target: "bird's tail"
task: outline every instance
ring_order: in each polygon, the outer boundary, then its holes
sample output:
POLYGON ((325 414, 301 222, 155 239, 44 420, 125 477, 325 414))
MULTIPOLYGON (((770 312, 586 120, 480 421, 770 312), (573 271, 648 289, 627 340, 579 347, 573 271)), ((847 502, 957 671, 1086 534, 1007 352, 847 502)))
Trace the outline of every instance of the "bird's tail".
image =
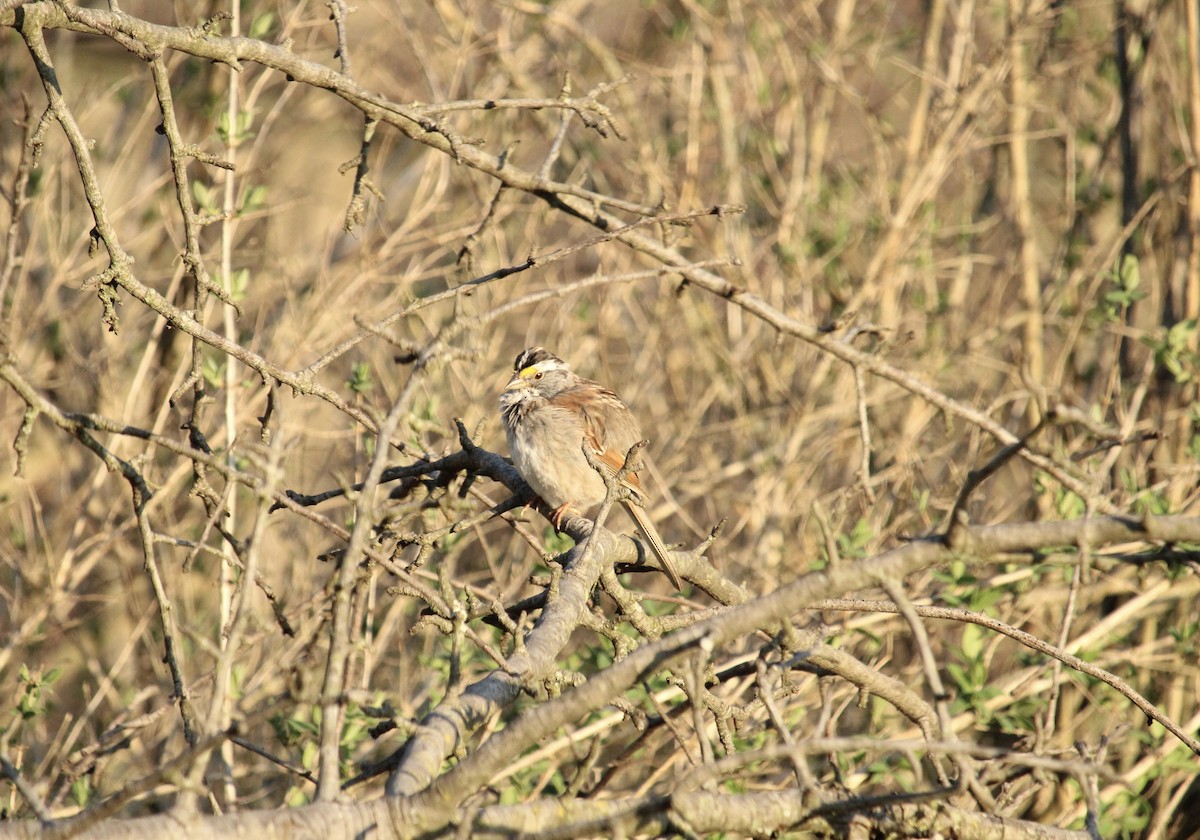
POLYGON ((669 552, 648 515, 642 507, 634 503, 626 503, 626 507, 644 537, 649 544, 663 571, 668 577, 677 591, 682 591, 683 584, 669 556, 669 552))

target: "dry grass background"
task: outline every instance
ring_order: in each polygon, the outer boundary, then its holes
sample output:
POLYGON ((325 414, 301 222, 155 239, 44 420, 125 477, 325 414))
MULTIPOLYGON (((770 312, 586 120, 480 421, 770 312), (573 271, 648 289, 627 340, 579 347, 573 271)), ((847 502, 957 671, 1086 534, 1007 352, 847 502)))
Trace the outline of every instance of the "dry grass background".
MULTIPOLYGON (((1200 190, 1195 186, 1196 92, 1184 3, 895 2, 508 2, 359 0, 347 23, 353 77, 398 103, 552 98, 624 79, 602 96, 623 136, 601 136, 574 119, 567 124, 551 177, 650 208, 689 212, 724 203, 746 209, 660 231, 692 260, 735 259, 720 275, 801 321, 863 330, 852 341, 1020 434, 1054 405, 1075 409, 1129 443, 1104 449, 1082 424, 1051 424, 1031 445, 1077 468, 1094 495, 1086 501, 1013 460, 971 497, 971 520, 992 523, 1103 511, 1195 513, 1197 464, 1195 389, 1200 190)), ((653 513, 668 539, 694 544, 727 519, 709 556, 723 574, 757 594, 841 556, 856 558, 940 529, 969 473, 996 454, 996 440, 897 385, 855 370, 669 273, 623 278, 661 265, 612 240, 408 314, 386 333, 421 347, 451 320, 484 315, 531 292, 595 275, 606 280, 460 331, 422 378, 397 438, 435 457, 458 450, 457 417, 483 448, 505 453, 495 400, 518 350, 540 343, 619 391, 635 408, 651 441, 653 513), (859 387, 869 432, 870 464, 863 466, 859 387)), ((227 235, 242 313, 230 337, 286 370, 301 369, 361 329, 423 297, 594 237, 598 231, 520 190, 497 194, 494 179, 380 125, 369 156, 372 194, 360 225, 343 231, 363 117, 344 101, 247 60, 238 80, 250 127, 234 154, 216 132, 227 100, 227 67, 169 50, 167 60, 183 139, 237 163, 238 217, 203 228, 202 257, 217 276, 227 235)), ((0 730, 7 753, 59 815, 109 795, 184 749, 158 618, 125 482, 64 433, 38 420, 20 477, 0 475, 0 730), (34 676, 58 674, 25 714, 34 676)), ((107 264, 87 251, 91 219, 63 133, 52 124, 21 217, 10 223, 26 99, 36 120, 45 97, 19 33, 0 33, 0 176, 5 192, 4 350, 25 379, 62 409, 95 413, 184 441, 193 393, 167 404, 193 363, 189 338, 126 295, 115 336, 83 283, 107 264)), ((1192 733, 1198 731, 1197 578, 1193 570, 1130 561, 1118 548, 1079 571, 1076 551, 1004 558, 970 571, 940 567, 905 581, 913 600, 979 608, 1117 673, 1192 733)), ((1004 638, 929 622, 940 663, 970 673, 955 688, 961 729, 974 740, 1072 755, 1080 742, 1114 773, 1098 790, 1107 836, 1184 836, 1196 759, 1105 686, 1055 668, 1004 638)), ((148 66, 108 38, 61 30, 46 33, 65 97, 89 139, 111 218, 139 278, 185 309, 192 301, 180 217, 148 66)), ((282 637, 263 598, 253 598, 234 661, 234 717, 292 688, 318 686, 334 564, 317 556, 342 546, 324 528, 286 511, 271 515, 257 565, 298 634, 282 637)), ((447 637, 417 622, 423 603, 388 590, 391 578, 376 568, 360 592, 345 761, 388 755, 402 742, 395 733, 369 739, 364 708, 388 700, 397 719, 420 718, 446 689, 447 637)), ((272 434, 284 444, 282 488, 312 494, 362 479, 370 459, 368 430, 326 402, 280 390, 272 434)), ((507 604, 534 591, 526 581, 543 560, 510 525, 496 518, 445 541, 421 571, 507 604)), ((158 560, 175 609, 185 670, 206 705, 220 640, 217 556, 161 542, 158 560)), ((149 513, 158 534, 219 549, 186 459, 130 438, 103 439, 139 466, 156 492, 149 513)), ((796 733, 901 736, 909 724, 878 702, 858 707, 855 687, 798 675, 782 703, 796 733)), ((537 172, 563 124, 558 109, 468 108, 432 114, 481 147, 537 172)), ((384 414, 411 375, 393 343, 372 336, 335 359, 318 378, 349 401, 384 414), (356 368, 370 387, 351 391, 356 368)), ((333 67, 336 35, 325 3, 252 1, 243 4, 242 28, 333 67)), ((826 611, 843 647, 877 670, 916 686, 922 669, 901 618, 826 611)), ((202 419, 211 446, 228 447, 222 413, 232 412, 241 466, 261 472, 258 422, 268 395, 260 377, 240 367, 232 391, 216 372, 202 419)), ((1088 800, 1075 783, 1042 785, 1035 773, 1004 788, 1007 814, 1080 829, 1088 800)), ((482 479, 465 498, 442 489, 380 504, 403 530, 440 527, 508 494, 482 479)), ((315 770, 313 696, 304 694, 244 734, 296 766, 315 770)), ((241 749, 232 768, 240 808, 259 808, 311 797, 312 785, 241 749)), ((515 800, 560 788, 576 758, 559 754, 512 778, 515 800)), ((173 26, 200 23, 192 4, 123 1, 123 12, 173 26)), ((0 388, 0 440, 16 438, 25 402, 10 387, 0 388)), ((861 761, 862 782, 882 789, 905 772, 861 761)), ((231 532, 248 538, 257 507, 242 490, 231 532)), ((188 173, 220 200, 222 172, 193 163, 188 173)), ((163 807, 174 790, 166 781, 125 814, 163 807)), ((563 666, 589 672, 599 654, 592 638, 563 666)), ((317 510, 348 526, 352 509, 338 499, 317 510)), ((634 575, 632 586, 667 595, 660 579, 634 575)), ((664 773, 680 770, 681 754, 663 751, 664 773)), ((210 373, 229 360, 202 347, 210 373)), ((531 512, 524 533, 552 532, 531 512)), ((740 685, 725 702, 751 703, 740 685)))

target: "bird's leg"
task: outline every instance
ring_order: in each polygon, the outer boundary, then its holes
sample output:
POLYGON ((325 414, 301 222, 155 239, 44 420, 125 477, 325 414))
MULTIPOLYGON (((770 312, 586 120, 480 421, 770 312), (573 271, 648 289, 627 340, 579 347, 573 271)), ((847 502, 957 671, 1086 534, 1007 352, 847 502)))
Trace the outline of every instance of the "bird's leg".
POLYGON ((536 505, 546 505, 539 495, 535 494, 529 497, 521 509, 522 514, 529 510, 532 507, 536 505))
POLYGON ((563 518, 570 512, 574 510, 574 504, 568 501, 556 508, 551 513, 550 520, 557 530, 561 530, 560 526, 563 518))

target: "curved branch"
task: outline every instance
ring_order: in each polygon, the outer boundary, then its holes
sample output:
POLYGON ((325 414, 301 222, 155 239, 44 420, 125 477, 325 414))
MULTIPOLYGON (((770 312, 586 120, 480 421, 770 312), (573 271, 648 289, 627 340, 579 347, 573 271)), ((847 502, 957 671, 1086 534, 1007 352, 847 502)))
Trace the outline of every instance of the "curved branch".
POLYGON ((986 562, 996 554, 1075 543, 1086 537, 1091 545, 1129 541, 1200 541, 1200 517, 1169 516, 1138 519, 1115 517, 963 528, 956 547, 937 539, 916 541, 874 557, 811 573, 754 601, 725 609, 712 618, 673 633, 637 649, 583 685, 568 691, 512 722, 414 799, 419 807, 443 813, 462 804, 465 798, 485 785, 522 751, 562 727, 612 702, 612 698, 700 645, 714 648, 781 621, 824 598, 867 586, 880 579, 898 579, 939 562, 958 559, 974 564, 986 562))
MULTIPOLYGON (((961 609, 921 605, 911 605, 918 616, 975 624, 1005 635, 1030 648, 1060 661, 1069 667, 1105 683, 1129 700, 1150 719, 1159 723, 1200 757, 1200 741, 1188 733, 1177 723, 1162 712, 1128 683, 1109 671, 1091 664, 1031 634, 984 614, 961 609)), ((868 601, 856 599, 830 599, 811 605, 814 610, 849 610, 899 614, 900 610, 897 604, 884 601, 868 601)))

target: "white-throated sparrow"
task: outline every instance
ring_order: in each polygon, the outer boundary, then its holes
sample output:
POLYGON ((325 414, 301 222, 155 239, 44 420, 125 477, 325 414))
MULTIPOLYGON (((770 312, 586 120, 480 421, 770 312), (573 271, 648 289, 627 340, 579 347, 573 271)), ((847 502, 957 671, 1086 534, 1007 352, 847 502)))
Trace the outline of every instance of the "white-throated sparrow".
MULTIPOLYGON (((585 439, 609 476, 615 476, 624 464, 628 451, 642 439, 640 428, 629 407, 612 391, 573 372, 561 359, 539 346, 525 350, 516 357, 513 375, 500 396, 501 412, 514 465, 528 484, 554 510, 552 520, 557 528, 568 509, 582 511, 605 500, 607 483, 589 463, 582 449, 585 439)), ((676 589, 683 589, 663 541, 644 510, 645 492, 636 474, 628 472, 623 482, 630 492, 622 501, 676 589)))

